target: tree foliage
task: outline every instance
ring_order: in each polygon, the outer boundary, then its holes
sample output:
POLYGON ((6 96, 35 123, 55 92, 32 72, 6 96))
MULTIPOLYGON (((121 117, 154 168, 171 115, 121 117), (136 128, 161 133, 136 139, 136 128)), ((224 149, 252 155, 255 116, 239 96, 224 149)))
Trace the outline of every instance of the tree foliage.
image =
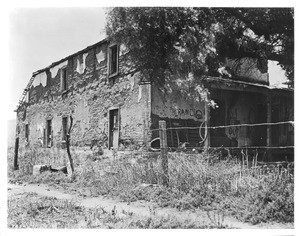
POLYGON ((285 70, 287 76, 291 83, 293 83, 294 77, 294 13, 292 8, 229 8, 219 10, 219 15, 215 18, 224 25, 224 33, 218 37, 220 37, 219 45, 217 45, 219 53, 239 58, 245 56, 270 60, 277 61, 280 66, 285 70), (230 53, 231 50, 232 56, 230 53))
MULTIPOLYGON (((132 63, 132 67, 141 72, 144 78, 161 85, 180 79, 186 80, 193 84, 200 80, 203 75, 217 75, 217 70, 222 64, 225 57, 237 58, 248 57, 258 58, 261 63, 267 59, 278 61, 279 65, 285 70, 289 79, 293 83, 294 59, 294 18, 293 9, 287 8, 167 8, 156 7, 146 8, 127 8, 113 8, 108 11, 106 31, 109 39, 125 46, 127 59, 132 63)), ((267 68, 263 63, 260 69, 265 73, 267 68)))

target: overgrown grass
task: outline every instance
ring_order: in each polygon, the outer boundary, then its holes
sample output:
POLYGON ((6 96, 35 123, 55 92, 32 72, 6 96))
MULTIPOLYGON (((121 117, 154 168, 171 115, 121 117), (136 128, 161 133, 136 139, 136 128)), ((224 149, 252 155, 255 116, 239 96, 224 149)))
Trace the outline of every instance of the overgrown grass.
POLYGON ((294 221, 294 184, 293 173, 284 168, 262 171, 262 168, 241 169, 241 164, 235 160, 219 160, 218 154, 197 154, 169 153, 169 187, 163 187, 160 183, 162 172, 159 158, 145 153, 131 154, 124 154, 119 158, 110 158, 99 160, 84 152, 80 153, 72 152, 75 165, 75 178, 71 180, 63 174, 45 173, 35 177, 31 175, 33 164, 45 164, 60 165, 67 161, 64 151, 60 151, 60 155, 45 148, 42 152, 35 150, 27 150, 20 158, 20 170, 10 175, 14 178, 36 183, 58 184, 66 189, 76 189, 80 194, 88 196, 108 195, 120 198, 124 201, 130 201, 143 200, 155 202, 162 207, 168 206, 175 207, 181 210, 200 208, 209 211, 215 211, 233 215, 240 220, 254 224, 271 221, 285 223, 294 221))
POLYGON ((108 212, 102 208, 90 209, 80 206, 74 202, 67 200, 57 200, 56 198, 42 197, 32 193, 28 193, 21 198, 8 199, 8 227, 11 228, 90 228, 139 228, 143 229, 156 228, 215 228, 218 226, 210 225, 203 225, 199 222, 192 222, 188 220, 180 220, 174 217, 167 216, 163 217, 151 215, 149 212, 149 217, 136 216, 130 212, 123 212, 120 214, 116 214, 112 211, 108 212))

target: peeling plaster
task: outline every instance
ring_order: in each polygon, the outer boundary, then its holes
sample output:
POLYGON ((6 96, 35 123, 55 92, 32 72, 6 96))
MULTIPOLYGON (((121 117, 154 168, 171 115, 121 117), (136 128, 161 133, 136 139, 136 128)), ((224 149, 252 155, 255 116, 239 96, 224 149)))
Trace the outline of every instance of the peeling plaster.
POLYGON ((37 124, 37 131, 40 131, 41 134, 43 134, 43 130, 44 128, 43 124, 37 124))
POLYGON ((142 97, 142 87, 143 86, 139 85, 139 92, 138 97, 138 101, 139 103, 142 97))
POLYGON ((185 99, 178 96, 172 96, 169 94, 162 93, 159 89, 153 87, 152 94, 153 92, 152 99, 152 113, 161 117, 167 117, 171 119, 192 119, 198 121, 203 121, 205 117, 205 103, 202 101, 190 101, 185 99))
POLYGON ((130 76, 129 74, 128 78, 129 77, 130 84, 131 86, 131 90, 133 90, 135 84, 135 80, 134 76, 130 76))
POLYGON ((103 61, 105 60, 105 54, 102 50, 97 54, 96 55, 97 61, 99 64, 103 61))
POLYGON ((119 51, 120 49, 120 54, 121 56, 126 54, 128 51, 128 50, 124 44, 121 44, 120 47, 119 51))
POLYGON ((29 92, 27 90, 25 97, 25 102, 28 103, 29 101, 29 92))
POLYGON ((54 78, 57 74, 59 69, 65 66, 67 66, 68 62, 68 60, 67 60, 63 62, 51 68, 50 67, 51 78, 54 78))
POLYGON ((84 98, 80 97, 80 98, 77 105, 75 109, 74 116, 74 118, 75 120, 80 122, 80 127, 82 131, 83 131, 88 128, 89 112, 89 110, 87 106, 87 102, 84 98))
POLYGON ((41 84, 42 84, 43 87, 45 87, 47 82, 47 74, 44 72, 41 73, 36 75, 32 84, 33 87, 35 87, 41 84))
POLYGON ((82 55, 83 61, 81 64, 78 58, 77 61, 77 66, 76 70, 79 74, 83 74, 86 67, 85 61, 87 56, 88 56, 88 53, 86 53, 82 55))

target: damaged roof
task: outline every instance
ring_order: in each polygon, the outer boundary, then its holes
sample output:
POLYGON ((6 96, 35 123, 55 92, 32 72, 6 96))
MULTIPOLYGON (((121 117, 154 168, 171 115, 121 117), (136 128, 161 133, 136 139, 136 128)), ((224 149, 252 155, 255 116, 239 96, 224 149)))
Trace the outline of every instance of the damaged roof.
POLYGON ((271 86, 258 83, 247 82, 243 81, 225 78, 219 77, 214 77, 208 76, 203 78, 203 81, 207 83, 207 84, 214 85, 214 86, 212 87, 217 88, 217 83, 224 85, 228 87, 236 86, 240 86, 246 90, 248 89, 246 88, 251 88, 263 90, 267 90, 280 91, 289 93, 293 93, 294 91, 294 89, 290 88, 284 88, 271 86))
POLYGON ((78 55, 86 52, 95 47, 104 43, 108 42, 108 39, 106 38, 102 40, 81 50, 66 57, 58 61, 54 62, 50 65, 49 66, 32 73, 33 77, 34 76, 51 68, 61 63, 62 62, 67 60, 78 55))

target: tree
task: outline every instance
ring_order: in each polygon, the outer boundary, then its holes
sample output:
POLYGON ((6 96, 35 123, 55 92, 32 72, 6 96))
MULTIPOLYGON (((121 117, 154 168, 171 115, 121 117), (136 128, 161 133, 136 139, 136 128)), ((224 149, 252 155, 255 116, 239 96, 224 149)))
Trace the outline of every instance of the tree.
MULTIPOLYGON (((294 22, 293 9, 287 8, 191 8, 167 8, 153 7, 151 8, 113 8, 108 11, 106 31, 109 39, 125 46, 126 50, 126 61, 130 61, 130 66, 141 73, 143 77, 162 86, 175 84, 182 79, 191 87, 197 88, 203 75, 216 75, 217 71, 225 57, 241 58, 246 56, 261 59, 276 60, 286 72, 289 79, 293 83, 294 53, 294 22)), ((261 64, 261 70, 266 70, 266 65, 261 64)))
POLYGON ((217 46, 220 54, 239 58, 245 56, 265 59, 277 61, 280 66, 284 69, 291 85, 293 86, 294 78, 294 13, 292 8, 227 8, 225 9, 217 10, 216 19, 222 23, 224 31, 219 37, 220 39, 217 46))

